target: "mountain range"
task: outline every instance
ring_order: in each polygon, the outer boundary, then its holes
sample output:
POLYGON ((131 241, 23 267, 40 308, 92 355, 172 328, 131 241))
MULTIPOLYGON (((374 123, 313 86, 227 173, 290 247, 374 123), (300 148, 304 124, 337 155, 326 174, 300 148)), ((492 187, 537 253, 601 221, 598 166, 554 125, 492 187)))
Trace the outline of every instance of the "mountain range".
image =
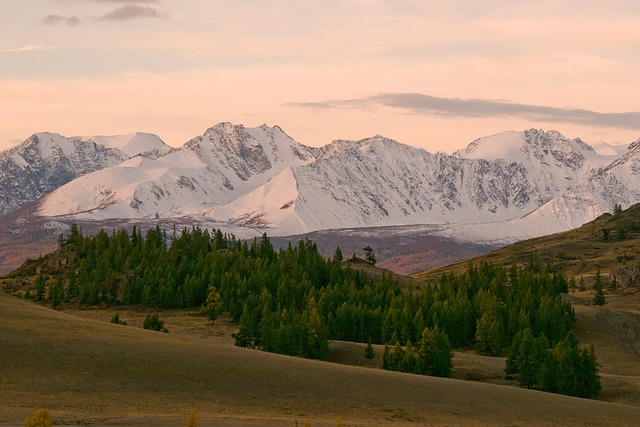
POLYGON ((640 139, 623 148, 600 143, 594 148, 579 139, 568 139, 558 132, 532 129, 519 132, 505 132, 473 141, 465 149, 449 154, 412 147, 378 135, 357 141, 337 140, 323 147, 307 147, 287 135, 280 127, 264 125, 252 128, 222 122, 177 148, 168 147, 155 135, 139 133, 112 137, 65 137, 48 133, 35 134, 19 146, 0 154, 0 214, 8 214, 31 200, 20 212, 21 222, 33 218, 58 224, 77 222, 100 224, 117 221, 198 223, 228 229, 243 238, 264 232, 276 236, 300 235, 325 230, 372 228, 397 234, 426 233, 459 242, 494 246, 577 227, 618 206, 626 207, 640 200, 640 139))

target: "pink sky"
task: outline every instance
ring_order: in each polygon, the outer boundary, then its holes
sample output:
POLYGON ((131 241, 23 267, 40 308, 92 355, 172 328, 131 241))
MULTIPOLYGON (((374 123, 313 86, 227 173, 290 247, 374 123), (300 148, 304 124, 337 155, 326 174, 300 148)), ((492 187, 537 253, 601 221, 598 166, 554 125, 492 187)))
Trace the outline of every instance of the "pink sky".
POLYGON ((277 124, 298 141, 310 145, 323 145, 334 139, 357 139, 379 134, 432 151, 454 151, 476 138, 504 131, 531 128, 556 129, 568 137, 580 137, 588 142, 628 143, 640 138, 640 4, 630 0, 595 1, 581 0, 515 2, 499 0, 432 2, 413 0, 292 1, 211 0, 33 0, 6 4, 0 22, 0 149, 16 145, 34 132, 51 131, 67 136, 128 133, 134 131, 153 132, 175 147, 224 120, 249 126, 277 124))

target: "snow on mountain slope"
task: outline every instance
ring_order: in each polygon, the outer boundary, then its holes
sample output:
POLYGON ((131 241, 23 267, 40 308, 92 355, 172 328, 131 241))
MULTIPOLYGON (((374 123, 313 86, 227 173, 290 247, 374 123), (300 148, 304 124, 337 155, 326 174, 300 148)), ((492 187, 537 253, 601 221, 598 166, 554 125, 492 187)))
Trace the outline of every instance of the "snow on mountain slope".
POLYGON ((314 160, 313 150, 298 143, 285 134, 279 127, 271 128, 265 125, 251 129, 222 123, 207 130, 204 134, 189 141, 182 147, 156 159, 141 159, 134 163, 128 162, 116 168, 105 169, 77 180, 54 192, 41 203, 39 213, 45 216, 76 215, 82 219, 128 218, 144 218, 192 215, 201 215, 221 203, 226 203, 254 189, 286 168, 314 160))
POLYGON ((626 151, 618 158, 602 169, 598 170, 587 182, 588 191, 593 193, 602 195, 602 198, 608 209, 604 211, 611 211, 614 204, 620 204, 624 209, 635 203, 640 199, 640 139, 629 145, 626 151))
POLYGON ((598 154, 605 156, 613 156, 617 157, 624 153, 629 146, 628 144, 618 144, 614 145, 601 141, 590 145, 598 154))
POLYGON ((84 141, 92 141, 105 147, 118 149, 130 157, 141 155, 145 157, 151 157, 156 158, 170 152, 171 148, 162 141, 157 135, 139 132, 129 134, 110 136, 88 136, 71 138, 84 141))
POLYGON ((97 171, 79 178, 53 192, 39 203, 39 215, 94 220, 113 218, 143 219, 187 217, 199 221, 265 230, 274 235, 299 234, 323 229, 431 224, 436 234, 461 241, 498 244, 576 227, 613 208, 614 202, 626 206, 640 200, 640 141, 633 144, 620 156, 601 155, 579 139, 569 140, 557 132, 531 129, 523 132, 508 132, 476 140, 465 149, 450 155, 443 153, 434 154, 379 136, 356 141, 338 140, 322 148, 306 147, 291 138, 278 127, 259 126, 254 129, 222 122, 176 149, 157 157, 137 157, 117 166, 97 171))
POLYGON ((301 233, 319 229, 381 225, 469 223, 505 221, 525 214, 566 190, 562 180, 549 174, 550 178, 531 174, 521 163, 538 166, 535 161, 525 162, 522 153, 519 161, 489 161, 478 158, 469 159, 442 153, 432 154, 424 150, 407 146, 379 136, 359 141, 337 141, 322 149, 323 155, 315 162, 292 169, 286 186, 291 187, 290 179, 296 180, 297 198, 289 202, 287 209, 278 209, 275 205, 265 209, 261 202, 263 193, 279 193, 276 183, 270 182, 251 194, 211 213, 212 218, 240 223, 255 221, 258 217, 263 225, 273 227, 276 233, 301 233))
POLYGON ((36 133, 19 145, 0 154, 0 216, 19 208, 24 203, 35 200, 79 176, 107 167, 116 165, 127 159, 127 155, 119 150, 105 147, 92 141, 70 140, 58 134, 52 133, 36 133))

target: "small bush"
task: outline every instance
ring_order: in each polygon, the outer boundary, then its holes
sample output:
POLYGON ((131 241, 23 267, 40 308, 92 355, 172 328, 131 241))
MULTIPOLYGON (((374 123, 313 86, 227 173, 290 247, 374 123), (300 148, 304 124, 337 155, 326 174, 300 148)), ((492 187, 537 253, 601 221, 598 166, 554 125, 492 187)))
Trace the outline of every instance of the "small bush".
POLYGON ((147 329, 157 331, 161 331, 166 333, 169 331, 164 326, 164 321, 161 321, 157 312, 147 315, 143 325, 144 329, 147 329))
POLYGON ((24 427, 52 427, 53 425, 49 411, 46 409, 39 409, 34 412, 34 415, 30 417, 26 417, 24 420, 24 427))
POLYGON ((117 313, 111 318, 110 322, 114 324, 125 325, 127 325, 127 322, 121 319, 118 313, 117 313))
POLYGON ((198 418, 196 413, 195 412, 191 412, 187 418, 187 422, 186 427, 197 427, 198 423, 198 418))

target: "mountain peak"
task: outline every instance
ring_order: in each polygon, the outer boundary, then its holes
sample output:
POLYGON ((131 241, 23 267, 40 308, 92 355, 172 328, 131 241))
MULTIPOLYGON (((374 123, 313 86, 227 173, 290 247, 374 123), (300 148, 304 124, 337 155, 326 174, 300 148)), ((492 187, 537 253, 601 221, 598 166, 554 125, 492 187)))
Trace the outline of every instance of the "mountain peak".
POLYGON ((83 136, 70 139, 82 142, 90 141, 108 148, 116 149, 131 157, 139 155, 157 157, 166 154, 171 151, 171 148, 163 142, 161 138, 154 134, 142 132, 133 132, 128 134, 107 136, 102 135, 92 136, 83 136))

